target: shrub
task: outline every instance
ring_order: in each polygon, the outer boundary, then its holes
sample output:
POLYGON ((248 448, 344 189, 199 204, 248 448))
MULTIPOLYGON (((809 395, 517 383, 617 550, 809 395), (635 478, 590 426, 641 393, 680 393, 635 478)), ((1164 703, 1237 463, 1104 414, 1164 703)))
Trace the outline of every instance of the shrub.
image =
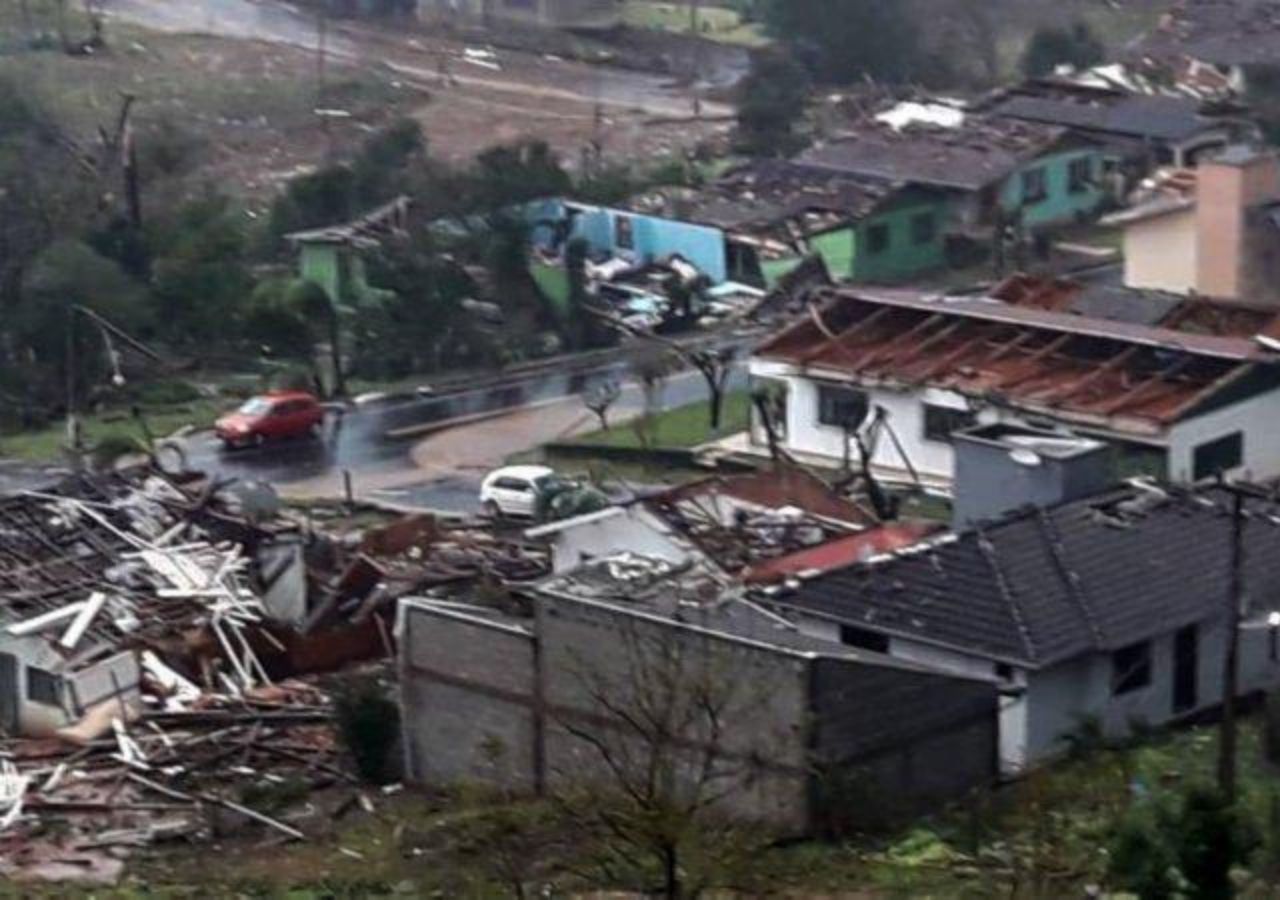
POLYGON ((396 766, 392 755, 400 732, 399 708, 376 679, 368 677, 352 680, 335 697, 335 709, 339 732, 344 745, 353 758, 360 777, 370 784, 383 784, 393 779, 396 766))

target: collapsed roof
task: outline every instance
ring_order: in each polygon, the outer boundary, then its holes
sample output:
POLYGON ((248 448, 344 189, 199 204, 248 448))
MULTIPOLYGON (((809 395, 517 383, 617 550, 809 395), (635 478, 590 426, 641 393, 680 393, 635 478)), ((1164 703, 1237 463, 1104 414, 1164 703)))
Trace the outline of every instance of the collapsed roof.
POLYGON ((1159 327, 1105 320, 1006 304, 989 298, 947 298, 906 291, 857 292, 846 288, 823 291, 810 316, 779 333, 756 351, 757 359, 783 362, 840 380, 937 387, 977 398, 987 398, 1060 419, 1149 435, 1191 415, 1221 392, 1255 374, 1273 384, 1280 376, 1280 358, 1249 339, 1185 333, 1159 327))
POLYGON ((1130 93, 1116 90, 1089 90, 1060 88, 1050 81, 1032 81, 1020 87, 1005 91, 993 98, 985 107, 991 115, 1030 122, 1066 127, 1098 135, 1180 142, 1222 125, 1223 120, 1206 115, 1203 103, 1193 98, 1130 93))
POLYGON ((793 239, 820 233, 869 216, 902 188, 890 181, 779 160, 758 160, 731 169, 715 183, 703 189, 673 189, 652 191, 633 199, 630 205, 635 211, 738 232, 752 232, 779 229, 782 237, 793 239))
POLYGON ((1066 128, 985 116, 967 116, 957 128, 915 123, 899 129, 887 123, 865 118, 848 134, 811 148, 796 159, 799 163, 857 176, 975 192, 1005 179, 1028 162, 1056 148, 1067 136, 1066 128))

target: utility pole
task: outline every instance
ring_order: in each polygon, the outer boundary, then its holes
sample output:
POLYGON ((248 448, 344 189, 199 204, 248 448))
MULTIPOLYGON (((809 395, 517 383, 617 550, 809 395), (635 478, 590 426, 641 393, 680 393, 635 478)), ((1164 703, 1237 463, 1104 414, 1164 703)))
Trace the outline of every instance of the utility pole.
POLYGON ((322 127, 326 148, 327 159, 331 160, 334 154, 333 137, 325 103, 326 95, 327 61, 327 10, 322 1, 317 14, 317 42, 315 102, 315 112, 321 119, 322 127))
POLYGON ((1239 672, 1240 629, 1244 614, 1245 593, 1243 567, 1244 563, 1244 550, 1245 490, 1239 486, 1228 486, 1232 496, 1231 563, 1229 581, 1227 624, 1227 645, 1224 661, 1222 710, 1220 726, 1218 769, 1218 784, 1220 793, 1228 803, 1234 804, 1237 793, 1237 747, 1238 743, 1237 700, 1239 672))

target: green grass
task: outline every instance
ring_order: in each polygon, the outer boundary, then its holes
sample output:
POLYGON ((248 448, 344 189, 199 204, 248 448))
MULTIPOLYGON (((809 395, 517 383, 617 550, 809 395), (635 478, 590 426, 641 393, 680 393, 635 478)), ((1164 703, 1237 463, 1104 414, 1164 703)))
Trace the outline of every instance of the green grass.
MULTIPOLYGON (((744 23, 739 13, 726 7, 704 4, 699 13, 699 32, 702 36, 712 40, 748 46, 761 46, 769 42, 759 27, 752 23, 744 23)), ((652 0, 628 0, 625 10, 625 21, 633 27, 684 33, 688 33, 691 27, 690 12, 687 3, 659 2, 652 0)))
MULTIPOLYGON (((52 461, 61 459, 66 442, 65 422, 60 421, 43 428, 11 434, 0 434, 0 458, 28 461, 52 461)), ((186 426, 208 427, 220 413, 226 411, 227 405, 225 401, 197 400, 179 404, 143 407, 145 419, 155 437, 164 437, 186 426)), ((114 441, 120 438, 142 439, 142 431, 127 409, 112 409, 83 419, 83 432, 86 445, 90 448, 102 441, 114 441)))
MULTIPOLYGON (((1131 807, 1211 780, 1215 763, 1216 729, 1210 727, 1153 735, 1139 745, 1116 748, 1103 746, 896 830, 834 842, 806 841, 781 844, 715 868, 717 882, 737 889, 716 896, 827 896, 903 898, 1048 898, 1086 896, 1089 884, 1111 890, 1106 849, 1120 820, 1131 807)), ((375 796, 376 817, 355 811, 344 817, 321 817, 304 824, 313 840, 281 846, 254 845, 243 840, 226 849, 237 859, 234 866, 207 866, 207 846, 154 847, 130 860, 124 885, 99 896, 368 896, 510 896, 510 888, 495 879, 494 853, 518 851, 534 880, 564 894, 633 886, 593 882, 591 836, 569 822, 559 841, 526 843, 520 832, 490 826, 521 821, 523 807, 466 796, 428 796, 410 790, 389 798, 375 796)), ((1240 748, 1242 810, 1262 832, 1265 843, 1241 878, 1240 898, 1272 897, 1280 827, 1268 823, 1278 786, 1262 759, 1260 718, 1245 720, 1240 748)))
MULTIPOLYGON (((668 449, 686 449, 695 447, 723 436, 746 430, 750 421, 750 397, 748 391, 732 392, 725 397, 720 431, 718 435, 710 429, 710 402, 706 401, 665 411, 654 416, 649 423, 653 447, 668 449)), ((573 443, 603 447, 641 448, 646 445, 641 439, 638 421, 583 435, 573 443)))

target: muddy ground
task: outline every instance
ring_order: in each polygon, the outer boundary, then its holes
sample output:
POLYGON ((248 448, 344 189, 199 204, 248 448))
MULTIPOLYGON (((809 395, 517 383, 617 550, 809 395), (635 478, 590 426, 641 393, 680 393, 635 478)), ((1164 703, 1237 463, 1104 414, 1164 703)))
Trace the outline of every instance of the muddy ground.
MULTIPOLYGON (((434 156, 460 163, 491 144, 531 137, 549 141, 571 166, 594 139, 602 144, 606 158, 653 160, 727 131, 731 108, 709 100, 694 101, 697 90, 661 75, 563 59, 554 55, 494 48, 428 32, 415 22, 381 24, 332 22, 322 30, 329 81, 340 84, 344 78, 375 81, 385 88, 384 110, 346 109, 341 91, 326 91, 322 106, 353 113, 350 118, 331 119, 331 134, 337 142, 362 131, 389 110, 411 114, 422 123, 434 156)), ((272 81, 293 81, 295 89, 314 94, 322 31, 316 18, 270 0, 107 0, 111 20, 163 34, 163 40, 198 40, 218 46, 223 60, 192 59, 193 67, 218 80, 237 67, 272 81)), ((298 157, 314 157, 321 132, 303 126, 283 138, 271 156, 276 163, 296 164, 298 157)))

